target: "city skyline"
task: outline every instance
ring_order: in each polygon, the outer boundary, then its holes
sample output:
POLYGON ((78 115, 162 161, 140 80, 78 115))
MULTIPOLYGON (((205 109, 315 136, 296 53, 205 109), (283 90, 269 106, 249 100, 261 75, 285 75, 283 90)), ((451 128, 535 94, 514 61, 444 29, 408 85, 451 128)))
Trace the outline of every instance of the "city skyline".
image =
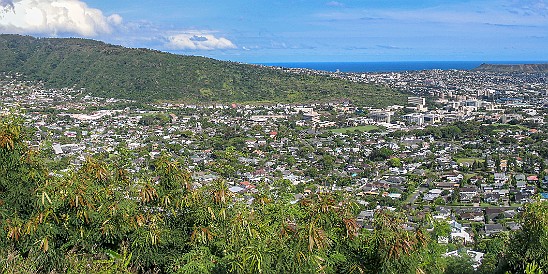
POLYGON ((270 62, 333 62, 465 60, 478 60, 501 61, 508 60, 539 61, 548 60, 548 54, 544 47, 548 42, 548 4, 543 0, 514 1, 510 0, 478 1, 439 1, 432 0, 416 2, 402 1, 319 1, 290 0, 270 1, 186 1, 162 0, 158 1, 38 0, 0 0, 0 32, 24 34, 42 37, 78 37, 89 38, 129 47, 148 48, 180 54, 205 56, 217 59, 251 63, 270 62))

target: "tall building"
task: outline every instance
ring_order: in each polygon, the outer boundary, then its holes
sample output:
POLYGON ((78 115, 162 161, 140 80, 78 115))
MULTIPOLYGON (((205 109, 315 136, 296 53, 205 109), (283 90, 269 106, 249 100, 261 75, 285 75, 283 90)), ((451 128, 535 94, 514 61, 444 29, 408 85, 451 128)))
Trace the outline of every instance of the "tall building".
POLYGON ((426 98, 420 97, 408 97, 407 100, 408 104, 411 105, 420 106, 424 106, 426 104, 425 99, 426 98))

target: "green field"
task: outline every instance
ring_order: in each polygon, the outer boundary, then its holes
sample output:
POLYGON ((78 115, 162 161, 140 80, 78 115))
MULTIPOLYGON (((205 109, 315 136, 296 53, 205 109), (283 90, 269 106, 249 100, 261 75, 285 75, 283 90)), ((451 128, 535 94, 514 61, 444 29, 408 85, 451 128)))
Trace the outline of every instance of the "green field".
POLYGON ((379 129, 379 127, 378 126, 370 125, 367 125, 363 126, 351 127, 335 129, 331 130, 331 132, 336 133, 343 133, 357 131, 367 132, 372 130, 379 129))
POLYGON ((522 130, 526 131, 530 129, 529 128, 525 126, 521 125, 515 125, 498 123, 491 124, 491 126, 493 126, 497 128, 502 128, 500 129, 493 130, 496 132, 500 132, 505 130, 506 129, 522 130))
POLYGON ((475 161, 477 161, 481 163, 482 163, 486 160, 478 158, 477 158, 459 158, 456 160, 457 164, 465 163, 466 162, 471 164, 475 161))

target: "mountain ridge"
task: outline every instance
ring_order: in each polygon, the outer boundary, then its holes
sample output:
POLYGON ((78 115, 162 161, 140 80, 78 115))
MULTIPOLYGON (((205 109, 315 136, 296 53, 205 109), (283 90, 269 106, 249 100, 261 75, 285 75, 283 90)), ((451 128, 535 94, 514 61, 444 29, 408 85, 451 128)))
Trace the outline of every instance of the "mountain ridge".
POLYGON ((83 88, 96 96, 149 101, 163 100, 197 102, 282 102, 295 103, 346 99, 374 106, 382 106, 404 102, 404 95, 384 87, 357 83, 322 75, 309 75, 288 73, 270 68, 195 56, 179 55, 142 48, 127 48, 93 40, 78 38, 36 38, 28 36, 2 34, 0 38, 0 72, 9 73, 20 73, 30 80, 42 81, 50 88, 72 87, 83 88))
POLYGON ((540 64, 489 64, 485 63, 472 70, 475 71, 492 72, 511 73, 518 72, 531 73, 544 72, 548 72, 548 63, 540 64))

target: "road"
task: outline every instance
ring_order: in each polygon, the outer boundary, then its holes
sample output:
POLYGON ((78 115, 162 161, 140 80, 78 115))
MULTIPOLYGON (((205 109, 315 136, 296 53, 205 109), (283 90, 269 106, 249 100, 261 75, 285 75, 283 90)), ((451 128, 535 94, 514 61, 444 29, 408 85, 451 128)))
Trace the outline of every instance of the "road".
POLYGON ((424 191, 428 190, 428 189, 424 187, 419 187, 409 196, 405 202, 407 204, 414 204, 417 199, 421 193, 426 192, 424 191))

